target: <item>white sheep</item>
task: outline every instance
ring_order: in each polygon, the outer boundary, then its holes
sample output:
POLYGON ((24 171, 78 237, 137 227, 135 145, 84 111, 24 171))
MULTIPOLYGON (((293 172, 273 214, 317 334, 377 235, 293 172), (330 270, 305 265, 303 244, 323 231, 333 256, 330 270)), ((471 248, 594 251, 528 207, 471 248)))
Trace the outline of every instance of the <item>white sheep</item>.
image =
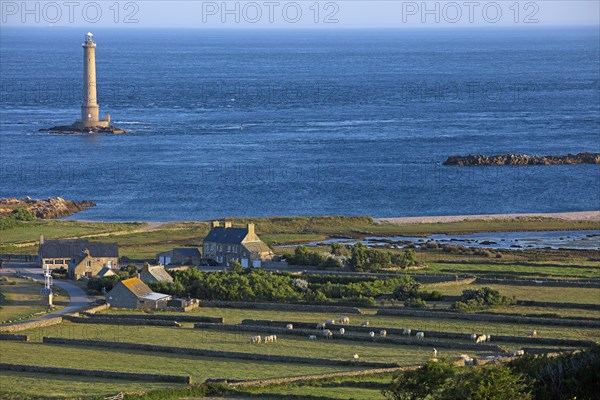
POLYGON ((473 365, 474 361, 473 358, 472 358, 467 355, 463 354, 459 356, 463 359, 464 363, 464 365, 473 365))
POLYGON ((477 337, 476 342, 477 344, 482 343, 486 341, 486 335, 482 335, 477 337))
POLYGON ((379 332, 379 336, 381 337, 385 337, 387 336, 387 332, 386 330, 382 330, 379 332))
POLYGON ((326 327, 326 323, 317 323, 316 328, 317 329, 325 329, 326 327))
POLYGON ((471 341, 476 342, 478 336, 476 335, 478 334, 471 334, 470 339, 471 337, 471 341))
POLYGON ((340 324, 349 324, 350 322, 350 321, 349 317, 343 315, 339 317, 338 322, 340 324))
POLYGON ((356 352, 353 356, 353 359, 359 359, 359 356, 356 352))
POLYGON ((360 322, 360 326, 365 327, 365 326, 369 326, 369 322, 368 320, 364 320, 360 322))
POLYGON ((433 348, 432 353, 432 358, 437 358, 438 351, 436 350, 438 349, 433 348))
POLYGON ((340 328, 339 330, 339 334, 342 335, 346 334, 345 333, 345 329, 344 328, 340 328))
POLYGON ((249 342, 254 344, 261 343, 262 341, 261 336, 252 336, 249 338, 249 342))
POLYGON ((528 332, 528 336, 530 337, 534 337, 538 335, 537 334, 536 330, 529 330, 528 332))
POLYGON ((490 342, 491 340, 491 335, 486 335, 486 342, 490 342))
POLYGON ((293 324, 287 324, 286 327, 288 330, 293 330, 293 324))
POLYGON ((410 336, 411 334, 411 329, 405 329, 407 328, 403 329, 403 335, 410 336))
POLYGON ((326 319, 326 324, 329 325, 335 325, 335 320, 331 319, 327 320, 326 319))
POLYGON ((309 340, 315 340, 317 339, 316 335, 309 335, 309 340))
POLYGON ((369 337, 373 338, 375 337, 375 333, 374 331, 370 331, 369 333, 369 337))
POLYGON ((415 334, 415 338, 420 340, 424 339, 425 335, 424 332, 418 332, 415 334))
POLYGON ((325 338, 330 339, 333 337, 333 332, 332 334, 331 330, 327 329, 323 331, 323 334, 325 338))
POLYGON ((516 356, 523 356, 525 354, 524 350, 516 350, 511 353, 511 356, 515 357, 516 356))

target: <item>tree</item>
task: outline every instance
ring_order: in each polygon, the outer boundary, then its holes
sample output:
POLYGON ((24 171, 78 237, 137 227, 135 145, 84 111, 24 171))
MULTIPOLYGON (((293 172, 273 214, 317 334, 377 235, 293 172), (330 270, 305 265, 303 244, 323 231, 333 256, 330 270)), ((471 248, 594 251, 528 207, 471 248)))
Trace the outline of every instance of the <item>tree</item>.
POLYGON ((389 388, 383 391, 384 396, 391 400, 454 400, 458 399, 475 400, 531 400, 532 396, 529 390, 529 385, 525 382, 524 375, 514 372, 509 368, 503 365, 493 365, 481 367, 466 368, 462 369, 453 365, 446 359, 441 359, 436 362, 431 360, 418 369, 410 371, 403 371, 394 378, 389 388))
POLYGON ((406 268, 416 265, 417 261, 416 254, 414 250, 406 250, 403 254, 401 261, 401 267, 405 269, 406 268))
POLYGON ((229 266, 231 270, 232 271, 236 273, 242 273, 244 270, 242 264, 236 261, 232 261, 229 266))
POLYGON ((420 286, 421 285, 409 276, 404 275, 400 278, 401 281, 396 287, 393 292, 393 297, 398 300, 404 301, 413 298, 417 297, 417 293, 420 286))

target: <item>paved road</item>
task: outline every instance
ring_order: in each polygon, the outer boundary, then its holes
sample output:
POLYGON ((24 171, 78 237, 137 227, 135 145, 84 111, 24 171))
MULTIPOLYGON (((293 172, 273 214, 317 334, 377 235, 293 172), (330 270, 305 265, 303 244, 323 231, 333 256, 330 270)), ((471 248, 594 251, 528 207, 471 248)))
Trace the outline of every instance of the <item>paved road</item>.
MULTIPOLYGON (((66 281, 58 280, 53 280, 53 284, 68 292, 69 296, 69 304, 62 309, 30 319, 7 325, 13 325, 21 323, 46 319, 70 313, 76 312, 90 303, 93 299, 88 296, 83 289, 66 281)), ((0 270, 0 275, 4 275, 16 273, 34 278, 37 281, 44 282, 43 272, 42 268, 35 266, 35 264, 22 262, 6 262, 2 270, 0 270)))

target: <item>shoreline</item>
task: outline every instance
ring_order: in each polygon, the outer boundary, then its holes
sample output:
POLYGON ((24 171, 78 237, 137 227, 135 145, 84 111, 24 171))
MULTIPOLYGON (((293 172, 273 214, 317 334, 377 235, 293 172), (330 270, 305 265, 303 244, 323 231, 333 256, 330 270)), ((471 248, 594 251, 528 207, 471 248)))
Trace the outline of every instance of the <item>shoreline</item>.
POLYGON ((466 221, 483 221, 506 220, 516 220, 522 218, 544 218, 559 219, 567 221, 572 221, 599 222, 600 229, 600 211, 586 211, 584 212, 539 213, 528 213, 518 214, 514 213, 508 214, 490 214, 468 215, 440 216, 406 217, 373 218, 375 222, 384 223, 390 223, 396 225, 408 225, 426 223, 446 223, 466 221))
MULTIPOLYGON (((547 213, 519 213, 497 214, 452 215, 432 216, 396 217, 371 217, 375 223, 388 223, 396 225, 409 225, 427 223, 446 223, 466 221, 484 221, 507 220, 517 220, 523 218, 542 218, 557 219, 575 222, 579 221, 584 222, 600 222, 600 210, 595 211, 569 212, 547 213)), ((61 218, 57 220, 67 221, 97 223, 146 223, 151 225, 145 230, 157 228, 163 225, 174 223, 207 223, 212 220, 179 220, 157 221, 142 220, 112 221, 78 219, 72 218, 61 218)), ((288 216, 274 215, 267 217, 237 217, 219 218, 219 220, 224 219, 230 220, 245 219, 254 219, 259 220, 272 218, 321 217, 325 217, 330 215, 298 215, 288 216)))

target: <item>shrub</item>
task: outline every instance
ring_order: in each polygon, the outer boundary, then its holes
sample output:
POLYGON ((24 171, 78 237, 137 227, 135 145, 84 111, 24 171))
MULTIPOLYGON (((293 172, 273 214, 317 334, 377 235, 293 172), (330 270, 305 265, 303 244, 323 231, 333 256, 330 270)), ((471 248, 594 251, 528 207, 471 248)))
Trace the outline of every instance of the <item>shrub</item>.
POLYGON ((414 308, 425 308, 427 305, 425 301, 423 299, 419 298, 410 298, 404 301, 404 305, 405 307, 414 308))
POLYGON ((24 208, 20 208, 13 211, 10 216, 14 219, 18 221, 32 221, 36 219, 36 218, 28 209, 24 208))
POLYGON ((507 305, 515 304, 516 300, 500 294, 499 291, 487 287, 479 289, 470 289, 464 290, 461 296, 461 300, 453 304, 452 308, 461 311, 468 311, 507 305))
POLYGON ((421 285, 412 278, 408 276, 401 276, 402 282, 395 287, 393 294, 393 298, 403 301, 417 296, 418 289, 421 285))
POLYGON ((420 291, 417 293, 417 297, 423 300, 428 301, 441 301, 444 297, 442 293, 434 290, 434 291, 427 292, 429 291, 420 291))

